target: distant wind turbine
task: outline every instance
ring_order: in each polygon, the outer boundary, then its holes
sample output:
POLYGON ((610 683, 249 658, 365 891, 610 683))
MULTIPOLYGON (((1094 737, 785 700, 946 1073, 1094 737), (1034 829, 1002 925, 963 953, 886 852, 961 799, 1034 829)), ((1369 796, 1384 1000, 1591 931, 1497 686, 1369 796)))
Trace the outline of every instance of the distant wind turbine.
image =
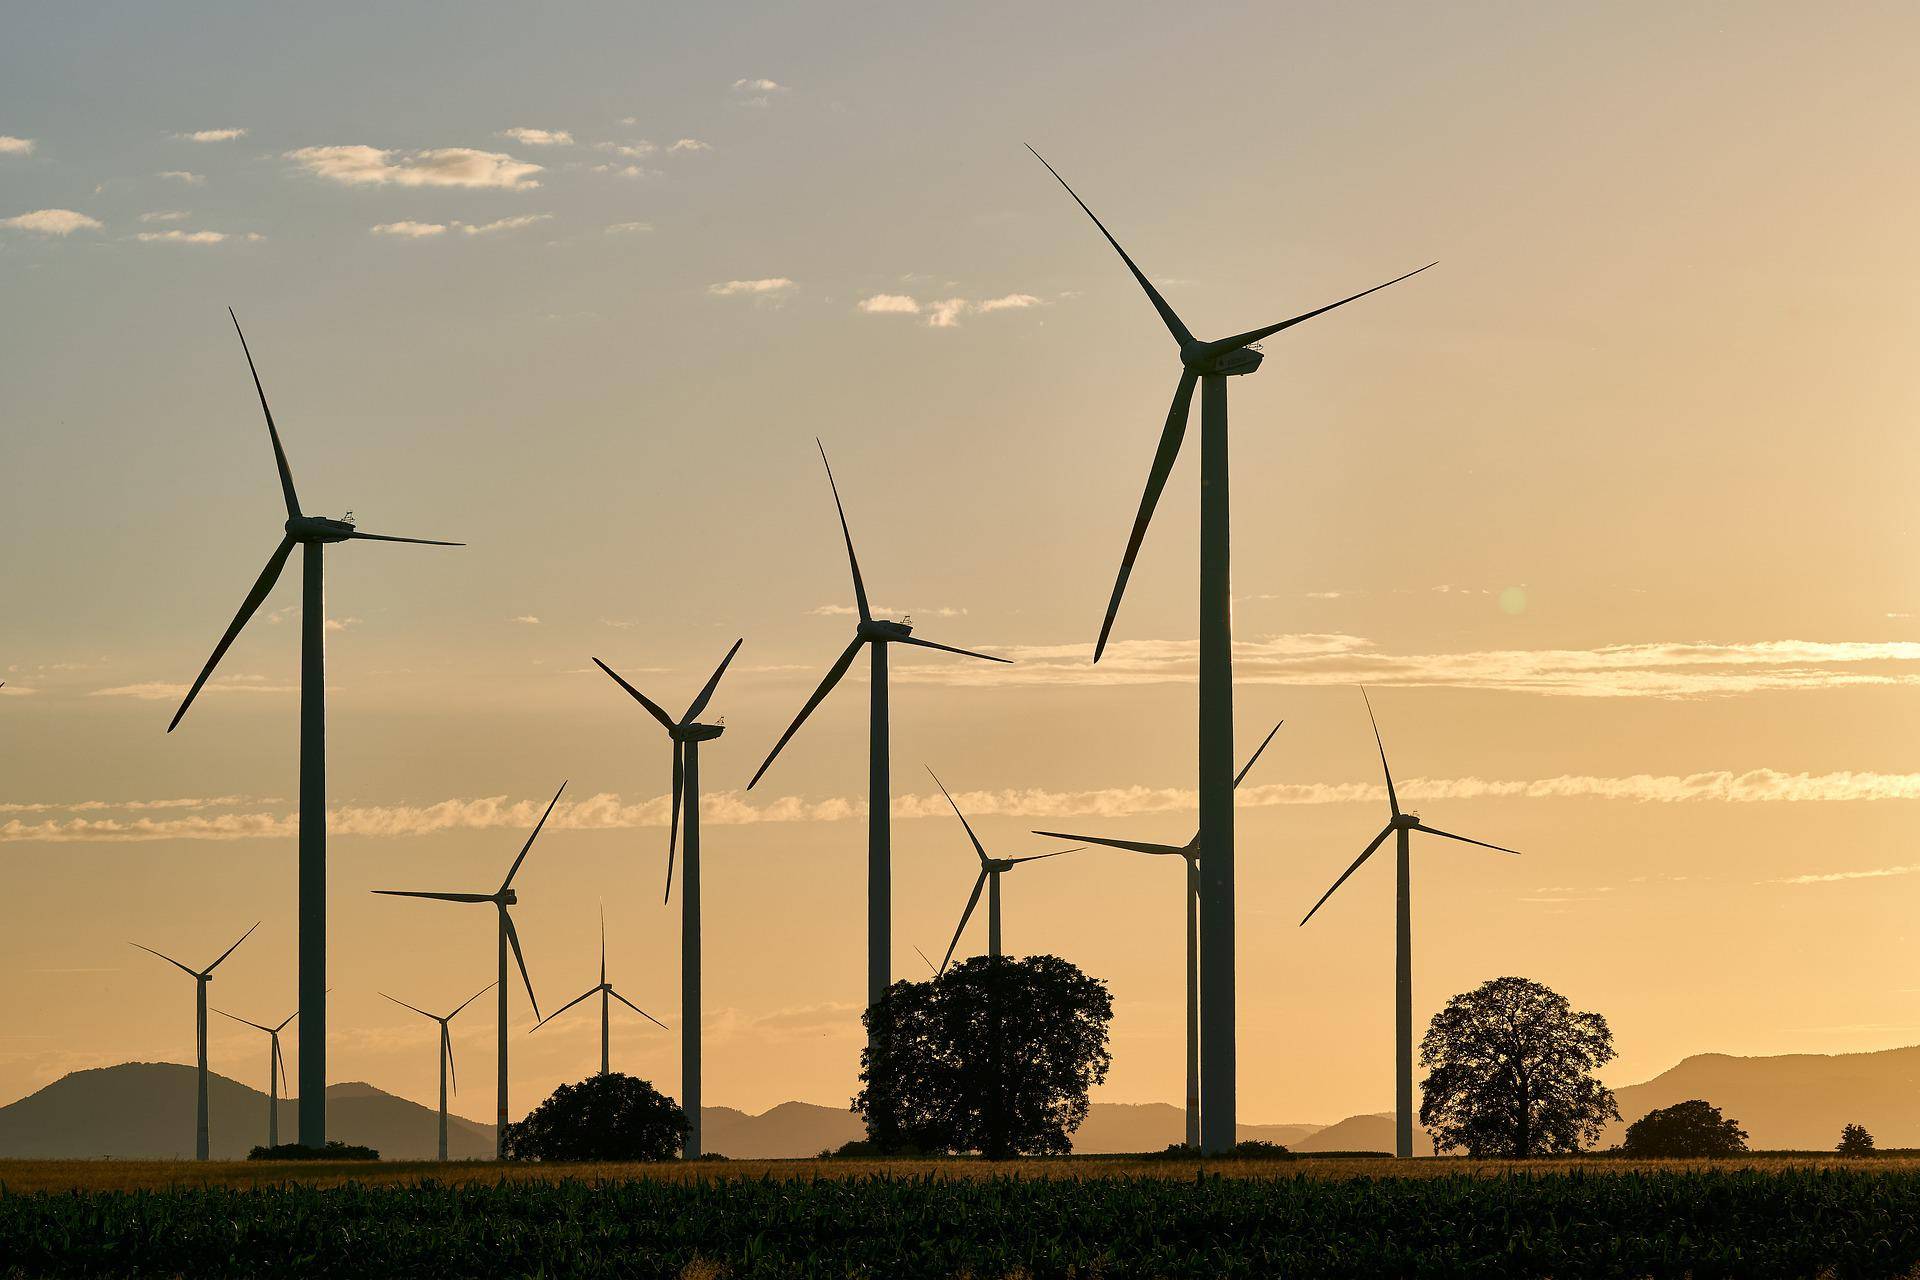
POLYGON ((322 553, 325 545, 354 539, 447 546, 463 544, 358 532, 349 515, 341 520, 303 514, 280 438, 243 334, 234 318, 266 420, 286 509, 284 535, 169 724, 169 733, 177 726, 227 650, 273 589, 296 544, 303 548, 298 856, 298 991, 302 1028, 298 1052, 299 1140, 305 1146, 325 1145, 326 1067, 326 905, 325 614, 322 553))
POLYGON ((888 695, 888 646, 900 643, 1004 664, 1010 660, 940 644, 912 636, 910 623, 873 617, 843 508, 823 446, 816 440, 829 478, 849 559, 859 619, 854 637, 763 762, 747 786, 750 791, 808 717, 846 674, 863 646, 870 646, 870 776, 868 829, 868 1007, 879 1003, 891 981, 890 766, 888 695))
POLYGON ((216 1010, 222 1016, 268 1034, 270 1038, 268 1137, 268 1148, 279 1147, 278 1108, 281 1088, 286 1079, 279 1034, 299 1015, 297 1010, 279 1023, 271 1027, 242 1018, 222 1010, 216 1010))
POLYGON ((448 1101, 449 1081, 452 1080, 457 1094, 457 1083, 449 1025, 452 1019, 473 1001, 498 984, 491 982, 446 1015, 435 1015, 385 993, 380 993, 384 998, 439 1023, 439 1072, 438 1161, 448 1161, 448 1101))
MULTIPOLYGON (((1037 830, 1035 834, 1155 855, 1175 855, 1185 859, 1186 869, 1183 909, 1186 931, 1186 1145, 1197 1148, 1201 1142, 1201 1096, 1200 1089, 1201 1047, 1199 1031, 1200 1007, 1200 974, 1198 934, 1200 891, 1201 837, 1198 831, 1186 845, 1171 845, 1037 830)), ((1280 721, 1271 730, 1234 779, 1236 790, 1284 722, 1280 721)))
POLYGON ((204 970, 197 970, 171 957, 138 943, 129 943, 172 964, 196 980, 197 1101, 196 1138, 196 1159, 202 1161, 209 1159, 209 1116, 208 1023, 207 987, 216 968, 260 925, 258 921, 204 970))
POLYGON ((984 888, 988 893, 988 955, 996 962, 1002 955, 1001 876, 1015 866, 1076 851, 1080 846, 1040 854, 999 858, 990 857, 952 796, 929 766, 928 770, 962 824, 980 862, 980 871, 939 971, 943 972, 949 963, 966 926, 979 902, 984 888))
POLYGON ((461 903, 489 903, 496 906, 498 919, 498 1053, 496 1159, 508 1118, 508 951, 510 946, 537 1021, 541 1015, 526 967, 519 939, 509 909, 519 901, 511 883, 567 784, 563 782, 514 861, 498 890, 491 894, 415 891, 375 890, 376 894, 428 899, 461 903))
POLYGON ((1237 1085, 1235 943, 1235 855, 1232 786, 1233 743, 1227 378, 1254 373, 1264 357, 1257 342, 1418 273, 1412 272, 1352 296, 1280 322, 1213 341, 1199 341, 1095 215, 1037 151, 1033 151, 1119 254, 1180 348, 1181 373, 1094 650, 1095 663, 1103 653, 1141 543, 1182 444, 1196 382, 1202 389, 1200 488, 1198 789, 1200 828, 1209 852, 1201 883, 1203 1090, 1203 1148, 1210 1153, 1227 1152, 1237 1141, 1237 1085))
POLYGON ((1381 760, 1390 807, 1390 820, 1299 923, 1304 926, 1341 885, 1363 865, 1390 834, 1396 836, 1396 1005, 1395 1009, 1396 1155, 1403 1159, 1413 1155, 1413 1082, 1411 930, 1410 923, 1410 835, 1415 831, 1511 854, 1517 851, 1444 831, 1425 824, 1417 813, 1402 813, 1377 725, 1363 688, 1363 694, 1381 760))
POLYGON ((616 991, 607 979, 606 966, 604 910, 601 921, 600 954, 600 982, 539 1021, 530 1031, 537 1031, 565 1011, 597 994, 601 997, 601 1056, 600 1075, 610 1074, 610 1000, 617 1000, 663 1030, 670 1030, 667 1026, 616 991))
POLYGON ((661 724, 673 742, 672 813, 665 899, 670 899, 675 852, 683 808, 685 815, 685 868, 682 879, 682 1013, 681 1104, 690 1125, 682 1152, 688 1159, 702 1154, 701 1106, 702 1102, 702 973, 699 744, 722 736, 724 725, 699 723, 698 718, 711 700, 724 673, 744 641, 738 638, 678 722, 598 658, 593 661, 661 724))

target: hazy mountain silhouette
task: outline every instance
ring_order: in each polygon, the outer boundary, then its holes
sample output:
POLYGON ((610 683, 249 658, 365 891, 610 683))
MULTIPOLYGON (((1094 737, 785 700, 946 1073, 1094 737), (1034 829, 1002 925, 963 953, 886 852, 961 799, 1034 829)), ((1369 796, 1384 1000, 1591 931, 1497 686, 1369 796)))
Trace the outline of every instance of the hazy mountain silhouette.
MULTIPOLYGON (((1358 1151, 1392 1153, 1395 1148, 1395 1115, 1390 1112, 1356 1115, 1320 1129, 1297 1141, 1288 1144, 1291 1149, 1302 1152, 1343 1152, 1358 1151)), ((1432 1139, 1416 1122, 1413 1131, 1413 1155, 1425 1156, 1434 1154, 1432 1139)))
POLYGON ((1754 1149, 1831 1149, 1845 1123, 1863 1123, 1881 1147, 1920 1147, 1920 1045, 1896 1049, 1843 1055, 1801 1054, 1754 1058, 1709 1053, 1692 1056, 1650 1081, 1615 1091, 1623 1122, 1608 1128, 1602 1146, 1621 1141, 1626 1125, 1651 1110, 1697 1097, 1708 1101, 1747 1130, 1754 1149))

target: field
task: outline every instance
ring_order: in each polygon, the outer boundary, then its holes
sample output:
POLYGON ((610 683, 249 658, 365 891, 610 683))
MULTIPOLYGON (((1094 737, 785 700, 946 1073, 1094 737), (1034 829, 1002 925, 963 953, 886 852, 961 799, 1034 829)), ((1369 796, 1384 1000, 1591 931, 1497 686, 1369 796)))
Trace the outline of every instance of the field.
POLYGON ((916 1276, 934 1277, 1513 1276, 1920 1276, 1920 1160, 1769 1157, 1715 1163, 1582 1160, 1514 1165, 1452 1161, 1309 1160, 1216 1165, 1119 1159, 1041 1160, 1000 1167, 976 1162, 737 1162, 720 1164, 504 1168, 490 1164, 284 1167, 113 1162, 0 1163, 0 1275, 416 1276, 505 1275, 657 1277, 916 1276))

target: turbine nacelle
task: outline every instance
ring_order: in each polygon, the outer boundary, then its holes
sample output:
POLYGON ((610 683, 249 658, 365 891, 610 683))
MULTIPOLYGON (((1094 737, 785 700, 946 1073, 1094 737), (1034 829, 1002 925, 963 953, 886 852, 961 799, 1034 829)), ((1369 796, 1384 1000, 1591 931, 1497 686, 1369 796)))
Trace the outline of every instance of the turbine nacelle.
POLYGON ((1222 351, 1218 343, 1182 343, 1181 358, 1183 367, 1196 374, 1207 376, 1239 376, 1256 372, 1265 356, 1256 346, 1229 347, 1222 351))
POLYGON ((1418 814, 1413 812, 1394 814, 1388 824, 1390 829, 1414 831, 1421 829, 1421 822, 1418 814))
POLYGON ((297 542, 335 543, 348 540, 354 536, 355 526, 351 520, 314 516, 299 515, 287 518, 284 527, 289 538, 297 542))
POLYGON ((670 738, 677 742, 701 742, 715 740, 725 732, 725 726, 718 724, 707 724, 695 722, 677 725, 669 731, 670 738))
POLYGON ((492 899, 502 909, 518 904, 517 892, 510 887, 505 887, 492 899))
POLYGON ((913 631, 909 623, 883 619, 866 619, 857 625, 856 635, 863 640, 873 642, 885 642, 908 638, 913 631))

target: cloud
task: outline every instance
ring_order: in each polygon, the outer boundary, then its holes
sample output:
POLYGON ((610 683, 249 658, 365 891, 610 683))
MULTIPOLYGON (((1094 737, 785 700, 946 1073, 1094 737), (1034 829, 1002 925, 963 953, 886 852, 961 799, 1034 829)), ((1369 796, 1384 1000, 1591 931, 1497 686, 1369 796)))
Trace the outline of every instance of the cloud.
MULTIPOLYGON (((123 697, 146 701, 168 701, 183 699, 189 687, 183 683, 161 682, 142 682, 98 689, 89 692, 89 697, 123 697)), ((203 693, 230 692, 283 694, 297 692, 296 686, 269 683, 266 677, 237 675, 211 679, 203 689, 203 693)))
POLYGON ((208 245, 222 243, 229 238, 227 233, 209 230, 185 231, 176 228, 158 232, 139 232, 134 237, 137 241, 150 243, 158 242, 208 245))
POLYGON ((178 210, 162 210, 143 213, 138 218, 143 223, 164 223, 181 221, 191 216, 190 211, 178 210))
POLYGON ((521 229, 551 219, 553 215, 542 213, 511 216, 484 224, 456 223, 467 235, 481 235, 521 229))
POLYGON ((412 221, 400 221, 390 223, 378 224, 370 228, 371 233, 406 238, 425 238, 443 234, 447 229, 446 224, 412 221))
POLYGON ((786 92, 786 87, 770 79, 762 78, 743 78, 735 80, 731 87, 735 92, 760 94, 786 92))
POLYGON ((653 224, 642 221, 627 221, 608 225, 605 229, 608 234, 623 234, 643 232, 649 232, 654 230, 653 224))
MULTIPOLYGON (((887 616, 898 618, 911 616, 949 618, 966 616, 968 612, 965 608, 941 606, 912 609, 902 609, 874 603, 869 609, 877 616, 887 616)), ((858 610, 853 606, 838 604, 823 604, 808 611, 811 616, 857 616, 858 610)))
POLYGON ((1822 874, 1812 874, 1768 880, 1760 883, 1775 884, 1801 885, 1904 876, 1920 871, 1920 864, 1907 864, 1886 867, 1822 874))
POLYGON ((270 799, 241 795, 227 796, 110 801, 94 800, 60 802, 0 803, 0 813, 83 812, 117 810, 140 811, 217 808, 276 802, 270 799))
POLYGON ((104 226, 101 222, 87 215, 67 209, 43 209, 0 220, 0 226, 43 235, 64 237, 77 230, 100 230, 104 226))
POLYGON ((228 127, 173 134, 175 140, 184 140, 199 143, 208 143, 234 140, 246 136, 248 132, 247 128, 235 127, 228 127))
MULTIPOLYGON (((1454 653, 1390 654, 1361 636, 1305 633, 1270 636, 1237 642, 1233 648, 1237 683, 1300 685, 1383 685, 1474 688, 1575 697, 1693 698, 1791 690, 1920 685, 1920 642, 1819 642, 1815 641, 1695 642, 1624 644, 1585 650, 1489 650, 1454 653)), ((958 685, 1149 684, 1191 681, 1198 670, 1195 641, 1115 641, 1097 666, 1091 664, 1090 645, 998 646, 992 651, 1015 660, 1013 665, 914 664, 895 675, 907 681, 958 685)))
POLYGON ((540 625, 541 619, 534 615, 527 614, 513 617, 511 621, 518 624, 535 625, 540 625))
POLYGON ((652 178, 662 176, 662 171, 654 169, 649 169, 637 164, 621 164, 608 163, 592 166, 592 172, 634 179, 652 178))
POLYGON ((311 175, 347 185, 393 185, 409 187, 451 187, 526 190, 541 185, 531 175, 542 172, 542 166, 516 160, 509 155, 470 148, 438 148, 407 153, 363 145, 338 145, 301 148, 285 155, 311 175))
POLYGON ((1042 300, 1034 295, 1022 293, 1014 293, 995 298, 985 300, 977 304, 977 310, 984 314, 1005 310, 1025 309, 1042 305, 1042 300))
POLYGON ((856 304, 862 312, 894 314, 925 314, 928 327, 943 329, 957 327, 962 318, 970 314, 989 314, 1002 311, 1023 309, 1043 305, 1043 300, 1032 294, 1014 293, 995 298, 977 301, 959 297, 953 297, 922 303, 912 296, 895 294, 872 295, 856 304))
POLYGON ((966 300, 958 298, 950 298, 933 302, 928 305, 928 326, 935 328, 946 328, 955 327, 969 306, 966 300))
POLYGON ((694 138, 680 138, 670 145, 668 151, 675 153, 683 153, 704 152, 712 150, 710 144, 694 138))
POLYGON ((570 132, 563 130, 551 130, 523 127, 515 127, 502 131, 497 136, 508 138, 529 146, 564 146, 573 145, 574 139, 570 132))
POLYGON ((326 618, 324 624, 324 629, 329 632, 341 632, 361 624, 363 619, 353 616, 337 618, 326 618))
POLYGON ((911 296, 892 294, 880 294, 861 299, 857 305, 861 311, 871 314, 918 314, 921 309, 919 303, 911 296))
POLYGON ((0 155, 14 155, 23 156, 32 154, 36 145, 34 140, 7 135, 0 135, 0 155))
POLYGON ((630 159, 639 159, 653 155, 658 149, 655 144, 647 140, 643 139, 630 143, 604 142, 597 145, 597 149, 615 154, 630 159))
POLYGON ((796 287, 795 282, 789 278, 779 277, 748 280, 733 280, 708 285, 708 291, 711 295, 724 297, 747 296, 764 298, 781 296, 796 287))
POLYGON ((184 185, 193 186, 203 185, 207 179, 202 175, 183 170, 166 170, 155 174, 159 178, 180 183, 184 185))

